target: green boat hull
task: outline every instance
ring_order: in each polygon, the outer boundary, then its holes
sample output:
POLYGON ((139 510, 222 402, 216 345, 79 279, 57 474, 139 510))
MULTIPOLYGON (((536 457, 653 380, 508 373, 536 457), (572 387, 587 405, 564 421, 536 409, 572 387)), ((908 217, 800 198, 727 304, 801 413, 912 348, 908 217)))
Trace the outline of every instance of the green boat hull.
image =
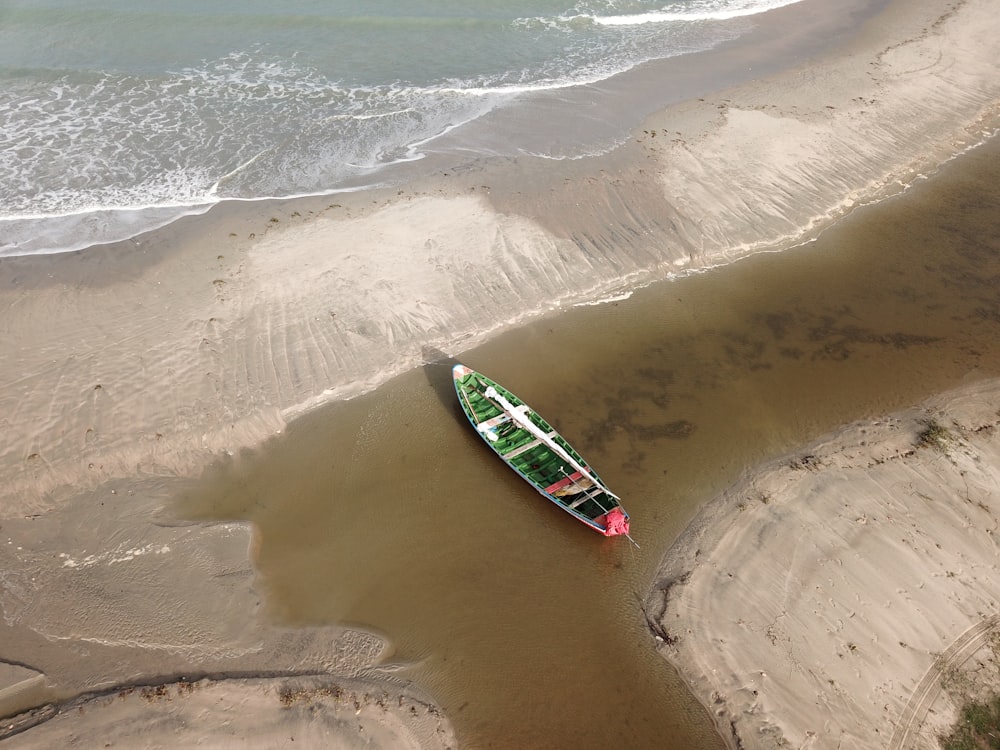
POLYGON ((561 435, 547 422, 510 391, 483 375, 460 364, 453 366, 454 383, 461 407, 476 431, 497 455, 541 494, 568 513, 605 536, 629 535, 629 517, 620 504, 620 500, 561 435))

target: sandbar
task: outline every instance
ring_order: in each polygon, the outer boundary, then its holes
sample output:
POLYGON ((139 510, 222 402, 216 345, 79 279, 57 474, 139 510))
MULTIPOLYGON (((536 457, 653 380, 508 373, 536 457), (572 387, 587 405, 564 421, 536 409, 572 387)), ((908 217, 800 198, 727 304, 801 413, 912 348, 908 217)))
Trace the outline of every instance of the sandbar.
POLYGON ((855 423, 791 454, 752 470, 703 509, 665 556, 646 606, 660 651, 681 670, 733 748, 789 747, 938 748, 937 736, 947 734, 964 702, 981 699, 1000 688, 1000 626, 997 531, 1000 454, 1000 381, 987 380, 945 393, 907 411, 855 423))

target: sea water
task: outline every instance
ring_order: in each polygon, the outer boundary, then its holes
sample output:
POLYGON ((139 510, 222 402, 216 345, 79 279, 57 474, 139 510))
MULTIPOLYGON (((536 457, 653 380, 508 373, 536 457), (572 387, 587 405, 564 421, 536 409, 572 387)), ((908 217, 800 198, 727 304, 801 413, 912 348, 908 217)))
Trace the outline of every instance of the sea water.
MULTIPOLYGON (((748 31, 756 14, 797 0, 521 0, 499 3, 480 0, 298 0, 282 3, 247 0, 179 1, 156 4, 137 0, 1 0, 0 5, 0 256, 65 251, 127 238, 227 199, 250 200, 326 193, 381 184, 392 179, 393 166, 421 160, 432 143, 466 129, 497 108, 517 106, 524 98, 596 83, 648 61, 706 50, 748 31)), ((594 152, 593 142, 578 152, 562 139, 557 157, 570 158, 594 152)), ((609 149, 628 132, 623 126, 598 145, 609 149)), ((525 150, 514 136, 504 146, 510 156, 525 150)))

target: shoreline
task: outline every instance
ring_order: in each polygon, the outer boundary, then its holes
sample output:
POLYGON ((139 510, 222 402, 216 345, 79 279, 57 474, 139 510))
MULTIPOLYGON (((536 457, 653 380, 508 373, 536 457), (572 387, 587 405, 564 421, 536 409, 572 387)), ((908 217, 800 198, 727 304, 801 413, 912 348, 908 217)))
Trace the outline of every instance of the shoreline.
MULTIPOLYGON (((368 674, 390 648, 383 638, 344 628, 321 628, 300 637, 265 624, 251 562, 255 542, 249 524, 183 524, 166 516, 177 482, 195 478, 212 459, 258 445, 318 404, 359 395, 420 364, 425 349, 465 350, 525 321, 752 254, 802 245, 858 205, 891 195, 995 130, 1000 83, 983 79, 994 20, 985 2, 966 2, 947 12, 929 2, 892 4, 845 46, 774 75, 668 108, 645 121, 627 145, 603 157, 559 163, 523 157, 500 163, 484 160, 398 188, 246 206, 226 205, 127 242, 67 255, 0 259, 0 300, 12 357, 0 371, 0 414, 9 440, 0 450, 3 508, 4 626, 14 653, 0 653, 0 696, 59 700, 110 684, 143 682, 132 675, 222 673, 249 653, 261 672, 288 671, 296 663, 332 676, 368 674), (333 661, 326 654, 330 641, 346 644, 333 661), (98 593, 117 587, 123 592, 111 602, 98 593), (947 84, 966 86, 957 104, 947 84), (46 581, 46 594, 32 593, 35 578, 46 581), (99 666, 110 658, 122 661, 113 671, 99 666), (118 561, 130 562, 124 583, 118 561), (205 648, 185 651, 193 637, 205 648), (930 117, 914 116, 917 101, 930 117)), ((446 718, 433 731, 449 747, 446 718)))
POLYGON ((844 742, 860 748, 937 748, 936 737, 948 731, 964 701, 1000 689, 1000 666, 992 647, 1000 627, 995 574, 997 568, 995 470, 1000 463, 1000 379, 994 378, 940 394, 902 412, 851 424, 791 453, 752 469, 702 510, 664 557, 644 607, 660 653, 679 670, 710 714, 730 747, 763 748, 844 742))
POLYGON ((256 206, 225 206, 132 241, 65 256, 4 259, 0 267, 0 302, 10 313, 8 328, 21 362, 4 380, 10 424, 25 424, 24 413, 59 411, 70 420, 17 434, 0 454, 0 476, 12 477, 8 492, 32 507, 47 505, 42 496, 132 473, 136 464, 183 475, 195 470, 205 455, 252 446, 313 406, 366 392, 421 362, 423 347, 454 351, 476 345, 503 330, 581 302, 619 296, 648 283, 723 264, 765 249, 776 252, 806 243, 851 208, 896 193, 928 170, 983 139, 995 126, 1000 90, 981 43, 992 21, 982 0, 970 0, 942 15, 931 1, 891 5, 838 52, 704 100, 683 102, 648 119, 631 142, 609 155, 568 163, 526 158, 509 163, 473 165, 462 174, 443 173, 409 187, 256 206), (124 383, 115 384, 117 408, 130 407, 132 422, 126 427, 112 416, 107 379, 113 377, 115 347, 147 349, 124 383), (167 408, 157 408, 141 395, 149 379, 157 383, 167 408), (972 90, 957 103, 949 79, 961 79, 972 90), (87 434, 84 461, 67 437, 87 434), (44 469, 24 473, 27 458, 44 469), (819 86, 826 95, 820 103, 811 94, 819 86), (54 367, 51 351, 67 352, 54 367), (17 384, 31 381, 26 400, 17 384))
MULTIPOLYGON (((128 242, 157 231, 187 217, 197 216, 219 207, 230 210, 239 204, 249 204, 245 210, 256 213, 266 211, 270 205, 304 201, 335 202, 342 196, 392 191, 446 173, 454 174, 479 169, 484 161, 500 163, 534 155, 549 163, 605 155, 627 142, 639 121, 674 104, 710 95, 722 86, 730 88, 828 51, 844 33, 851 33, 862 21, 878 13, 889 0, 850 0, 833 9, 815 0, 803 0, 750 18, 736 18, 722 23, 734 26, 737 36, 712 48, 642 63, 601 80, 523 93, 482 116, 444 132, 423 144, 420 159, 409 158, 389 165, 365 177, 358 176, 333 185, 329 191, 279 196, 205 196, 205 201, 179 206, 150 206, 135 210, 152 214, 150 228, 89 245, 78 238, 72 248, 24 251, 26 255, 51 255, 128 242)), ((119 209, 107 209, 53 219, 96 226, 106 221, 127 231, 126 218, 116 219, 119 209)), ((138 215, 132 221, 147 225, 138 215)))

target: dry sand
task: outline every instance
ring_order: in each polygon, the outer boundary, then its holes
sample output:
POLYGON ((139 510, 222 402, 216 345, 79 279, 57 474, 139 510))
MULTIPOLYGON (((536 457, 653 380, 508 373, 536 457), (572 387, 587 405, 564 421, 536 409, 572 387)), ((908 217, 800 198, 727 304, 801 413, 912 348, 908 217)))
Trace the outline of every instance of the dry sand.
MULTIPOLYGON (((237 525, 178 525, 165 515, 173 480, 195 476, 212 457, 258 443, 315 403, 359 393, 416 364, 426 346, 457 352, 501 328, 568 303, 626 291, 641 283, 804 240, 856 204, 891 192, 982 137, 995 124, 1000 93, 995 57, 1000 18, 990 0, 895 2, 826 56, 728 91, 685 102, 649 119, 626 146, 605 157, 555 164, 527 158, 440 175, 402 189, 249 207, 224 206, 128 242, 55 258, 9 258, 0 263, 0 425, 6 438, 0 448, 0 661, 0 714, 122 686, 216 677, 300 674, 356 680, 385 679, 372 670, 386 648, 378 637, 344 629, 287 632, 263 622, 249 558, 253 530, 237 525)), ((775 30, 824 6, 809 0, 761 21, 775 30)), ((451 743, 447 722, 434 714, 437 724, 422 735, 430 745, 451 743)), ((236 695, 276 693, 272 684, 233 687, 236 695)), ((408 688, 387 682, 390 700, 408 688)))
POLYGON ((937 735, 947 732, 963 699, 1000 688, 1000 550, 997 539, 1000 502, 1000 381, 986 381, 937 397, 910 411, 853 425, 773 464, 752 471, 704 509, 665 558, 646 607, 661 650, 691 683, 734 748, 937 748, 937 735))
POLYGON ((56 709, 50 707, 22 716, 5 727, 9 731, 31 728, 4 743, 12 747, 155 747, 272 748, 282 746, 354 748, 418 748, 451 746, 442 720, 434 706, 407 693, 348 680, 310 677, 288 677, 279 679, 181 680, 172 684, 125 686, 103 694, 83 696, 56 709))

